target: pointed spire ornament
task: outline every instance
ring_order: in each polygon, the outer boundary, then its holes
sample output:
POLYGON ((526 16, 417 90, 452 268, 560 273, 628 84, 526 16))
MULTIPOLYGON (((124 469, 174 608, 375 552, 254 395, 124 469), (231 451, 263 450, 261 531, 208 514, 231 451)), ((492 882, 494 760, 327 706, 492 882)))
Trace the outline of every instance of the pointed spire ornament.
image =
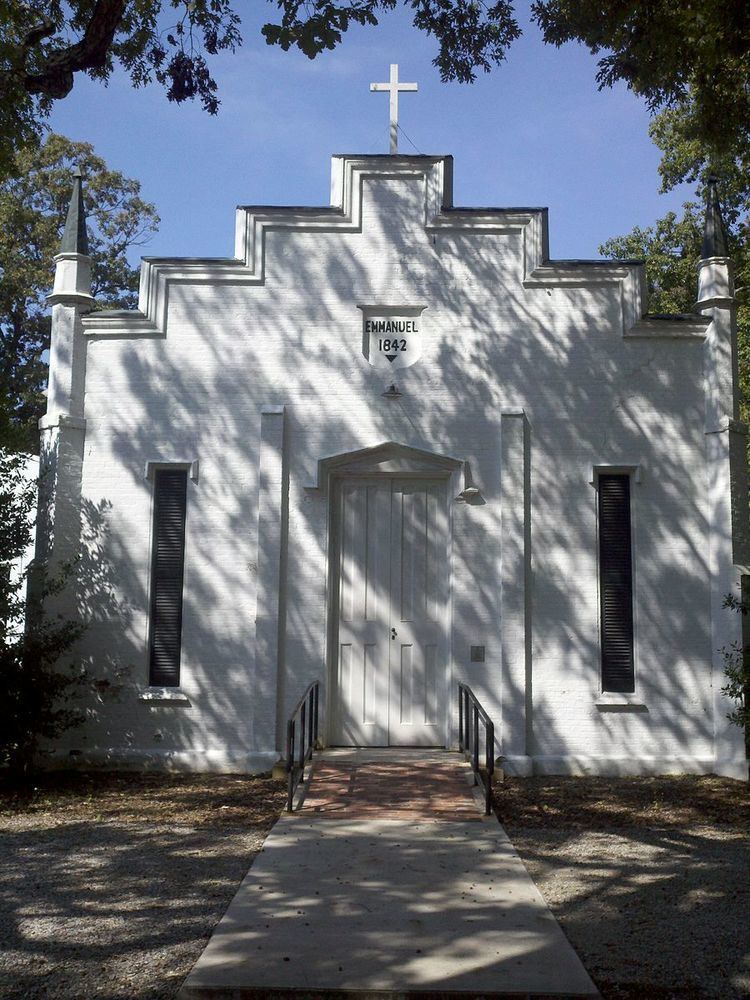
POLYGON ((703 241, 701 253, 701 259, 705 260, 714 257, 728 257, 726 235, 717 192, 718 178, 714 175, 710 175, 707 180, 706 201, 706 209, 703 241))
POLYGON ((74 182, 60 249, 55 258, 55 276, 52 294, 48 298, 48 302, 53 305, 63 303, 90 308, 94 301, 91 292, 91 264, 87 234, 85 208, 82 189, 82 175, 79 169, 74 172, 74 182))
POLYGON ((60 249, 60 253, 75 253, 89 255, 85 210, 82 187, 82 173, 78 168, 74 174, 74 182, 60 249))
POLYGON ((699 310, 717 306, 732 305, 734 290, 733 265, 729 258, 726 233, 722 217, 717 190, 718 179, 713 175, 707 177, 706 192, 706 207, 704 233, 700 260, 698 266, 698 296, 696 304, 699 310))

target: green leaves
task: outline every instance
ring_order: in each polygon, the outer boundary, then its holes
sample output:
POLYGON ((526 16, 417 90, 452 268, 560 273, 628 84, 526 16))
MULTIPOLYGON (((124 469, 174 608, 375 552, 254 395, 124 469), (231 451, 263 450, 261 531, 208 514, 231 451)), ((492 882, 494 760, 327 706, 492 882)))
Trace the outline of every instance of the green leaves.
POLYGON ((43 391, 48 374, 44 353, 49 347, 50 320, 46 297, 53 285, 53 257, 58 251, 71 191, 73 170, 80 166, 84 174, 84 197, 87 210, 93 289, 99 307, 124 308, 136 305, 139 272, 127 263, 127 249, 143 244, 159 225, 155 208, 141 199, 139 183, 109 169, 90 144, 74 142, 53 134, 39 150, 27 149, 14 160, 15 175, 0 183, 0 400, 0 445, 35 452, 38 446, 36 422, 45 409, 43 391))
POLYGON ((541 28, 545 42, 559 46, 568 41, 582 42, 595 54, 605 52, 598 64, 597 82, 602 89, 621 81, 647 100, 651 112, 680 105, 692 95, 694 99, 693 126, 695 137, 715 155, 721 155, 734 145, 739 135, 746 135, 750 121, 750 7, 745 0, 693 0, 689 3, 671 0, 655 3, 642 0, 616 0, 603 4, 594 0, 535 0, 531 13, 541 28))
MULTIPOLYGON (((735 642, 720 650, 724 664, 724 671, 726 682, 721 689, 722 694, 735 703, 734 708, 726 716, 729 721, 745 730, 746 745, 750 751, 750 648, 743 647, 741 643, 735 642)), ((723 601, 723 606, 744 616, 748 614, 747 605, 732 594, 726 594, 723 601)), ((743 583, 743 598, 745 588, 743 583)))
POLYGON ((659 169, 662 179, 662 190, 669 190, 681 182, 704 184, 709 173, 717 174, 721 183, 720 191, 724 215, 732 224, 750 212, 750 118, 744 125, 720 151, 702 138, 697 95, 690 90, 685 100, 657 115, 650 124, 650 135, 663 154, 659 169))
POLYGON ((463 0, 409 0, 415 12, 414 23, 416 27, 436 37, 440 45, 439 54, 432 63, 437 66, 444 81, 474 82, 477 68, 487 72, 503 60, 508 47, 522 34, 514 15, 511 3, 499 2, 487 8, 484 4, 463 0))
POLYGON ((703 227, 703 209, 698 203, 686 203, 681 219, 672 211, 647 229, 635 228, 627 235, 610 239, 598 249, 601 255, 618 259, 644 259, 646 266, 646 273, 649 291, 649 311, 659 313, 691 312, 697 293, 697 266, 700 255, 703 227))
POLYGON ((706 184, 710 174, 718 175, 718 192, 729 243, 729 252, 734 264, 737 295, 738 346, 743 420, 750 418, 750 227, 750 121, 718 152, 701 133, 701 114, 698 94, 691 88, 683 100, 653 118, 649 133, 662 153, 659 171, 662 178, 662 191, 668 191, 681 182, 696 183, 699 201, 685 203, 682 217, 669 213, 647 230, 635 229, 627 235, 610 240, 599 249, 602 255, 616 257, 639 257, 645 260, 651 310, 657 312, 692 311, 697 288, 697 267, 701 254, 706 184))
POLYGON ((0 448, 0 699, 3 705, 3 726, 0 732, 0 767, 8 766, 16 772, 28 770, 40 738, 52 738, 83 719, 81 713, 70 700, 83 682, 82 675, 58 667, 57 662, 83 632, 80 622, 42 614, 32 615, 25 628, 25 603, 26 574, 20 570, 21 559, 31 547, 37 491, 35 472, 29 465, 27 457, 10 453, 0 448))
MULTIPOLYGON (((241 44, 240 19, 230 0, 71 0, 55 0, 42 6, 30 3, 0 3, 0 177, 12 170, 14 154, 24 147, 40 142, 52 104, 71 93, 77 73, 106 82, 118 63, 128 72, 136 88, 155 80, 164 86, 169 101, 199 100, 206 111, 214 115, 219 107, 218 88, 210 68, 210 57, 226 50, 233 51, 241 44)), ((444 80, 473 81, 479 69, 487 72, 504 58, 508 47, 521 34, 510 2, 501 0, 489 6, 476 0, 403 0, 412 10, 415 27, 435 37, 440 47, 434 62, 444 80)), ((280 20, 263 25, 262 34, 268 44, 297 48, 311 59, 325 50, 334 50, 351 24, 376 26, 381 12, 394 9, 399 0, 278 0, 280 20)))
MULTIPOLYGON (((503 0, 489 7, 474 0, 404 0, 414 11, 414 27, 435 37, 439 44, 439 53, 433 61, 444 81, 473 82, 477 68, 487 72, 504 58, 507 47, 522 33, 513 15, 513 6, 503 0)), ((281 17, 280 23, 267 23, 261 30, 268 44, 277 44, 285 51, 294 46, 312 59, 326 49, 332 49, 341 42, 343 35, 351 24, 377 26, 379 12, 395 9, 398 0, 355 0, 342 4, 335 4, 325 0, 278 0, 281 17)))
POLYGON ((331 50, 338 45, 351 23, 374 26, 378 24, 375 11, 393 9, 396 5, 396 0, 365 0, 340 6, 321 0, 312 4, 298 0, 280 0, 278 6, 282 11, 281 24, 269 23, 263 26, 262 33, 269 45, 277 44, 286 52, 292 47, 296 47, 311 59, 326 49, 331 50))
MULTIPOLYGON (((139 88, 154 79, 163 85, 170 101, 198 100, 211 115, 219 108, 218 88, 210 69, 210 57, 241 45, 240 20, 232 0, 52 0, 45 4, 0 2, 0 177, 11 168, 14 153, 24 145, 39 141, 53 101, 69 93, 79 72, 105 82, 119 63, 139 88)), ((693 96, 690 130, 714 158, 724 156, 750 128, 750 5, 744 0, 666 0, 656 3, 639 0, 536 0, 530 7, 547 43, 581 42, 599 57, 596 79, 600 89, 622 82, 644 98, 653 113, 677 107, 693 96)), ((521 34, 510 0, 487 5, 479 0, 402 0, 413 13, 413 25, 438 40, 438 53, 434 60, 442 79, 468 82, 502 62, 509 47, 521 34)), ((310 58, 338 46, 350 25, 377 26, 380 13, 394 9, 399 0, 276 0, 279 17, 263 25, 262 34, 268 44, 299 49, 310 58)))
MULTIPOLYGON (((656 313, 692 312, 697 292, 697 268, 700 261, 705 209, 701 201, 684 203, 681 217, 672 211, 646 229, 636 228, 626 235, 610 239, 598 249, 603 256, 621 259, 644 259, 649 293, 649 311, 656 313)), ((750 298, 745 290, 750 286, 750 249, 747 218, 741 208, 747 196, 747 190, 744 186, 734 187, 724 179, 719 186, 730 251, 735 267, 735 283, 738 290, 737 301, 738 349, 741 417, 746 422, 750 417, 750 298)))
POLYGON ((240 43, 239 18, 229 0, 70 0, 64 4, 56 0, 45 4, 0 2, 0 177, 12 171, 14 155, 24 147, 40 143, 53 101, 66 97, 73 89, 76 73, 106 82, 118 62, 130 75, 135 87, 142 86, 154 78, 166 88, 168 99, 179 102, 196 97, 211 115, 218 111, 217 87, 205 57, 227 49, 233 52, 240 43))

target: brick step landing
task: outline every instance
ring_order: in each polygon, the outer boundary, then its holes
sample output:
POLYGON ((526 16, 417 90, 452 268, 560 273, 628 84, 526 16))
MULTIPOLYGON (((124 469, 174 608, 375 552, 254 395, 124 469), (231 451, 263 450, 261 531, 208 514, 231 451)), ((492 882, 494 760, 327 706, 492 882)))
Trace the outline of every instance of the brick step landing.
POLYGON ((459 754, 445 751, 421 751, 373 750, 339 751, 333 750, 313 758, 313 765, 298 806, 298 814, 303 816, 312 814, 325 818, 366 819, 371 818, 410 819, 426 821, 477 821, 482 819, 484 810, 473 790, 473 775, 459 754))

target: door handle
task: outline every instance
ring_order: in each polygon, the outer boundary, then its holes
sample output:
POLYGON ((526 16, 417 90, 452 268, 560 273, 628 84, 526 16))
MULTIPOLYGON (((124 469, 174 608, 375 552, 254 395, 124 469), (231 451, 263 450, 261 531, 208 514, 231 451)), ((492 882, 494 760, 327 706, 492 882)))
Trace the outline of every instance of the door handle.
POLYGON ((395 627, 391 627, 391 639, 395 639, 397 635, 397 632, 395 627))

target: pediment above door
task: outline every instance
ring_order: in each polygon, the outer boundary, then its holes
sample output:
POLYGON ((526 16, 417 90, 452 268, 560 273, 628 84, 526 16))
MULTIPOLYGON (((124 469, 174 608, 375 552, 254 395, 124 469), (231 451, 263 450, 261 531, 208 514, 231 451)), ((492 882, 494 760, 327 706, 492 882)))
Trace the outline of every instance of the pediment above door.
POLYGON ((361 476, 381 473, 394 475, 450 476, 453 472, 465 473, 465 462, 456 458, 390 441, 371 447, 329 456, 319 460, 317 482, 313 488, 327 494, 331 476, 361 476))

